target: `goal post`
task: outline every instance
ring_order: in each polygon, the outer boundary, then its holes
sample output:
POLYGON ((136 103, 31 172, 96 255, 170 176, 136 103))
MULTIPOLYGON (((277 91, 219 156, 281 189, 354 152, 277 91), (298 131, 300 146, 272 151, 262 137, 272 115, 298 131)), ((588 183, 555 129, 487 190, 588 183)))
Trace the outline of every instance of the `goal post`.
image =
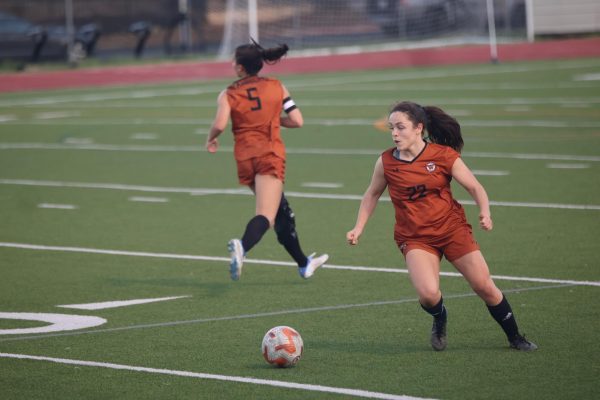
POLYGON ((241 44, 248 43, 251 37, 267 47, 286 42, 295 53, 327 54, 344 52, 444 46, 466 44, 489 44, 492 61, 498 58, 496 44, 501 41, 524 40, 526 36, 525 16, 516 19, 514 10, 528 0, 375 0, 227 0, 221 3, 223 19, 223 37, 218 54, 221 59, 230 58, 234 48, 241 44))

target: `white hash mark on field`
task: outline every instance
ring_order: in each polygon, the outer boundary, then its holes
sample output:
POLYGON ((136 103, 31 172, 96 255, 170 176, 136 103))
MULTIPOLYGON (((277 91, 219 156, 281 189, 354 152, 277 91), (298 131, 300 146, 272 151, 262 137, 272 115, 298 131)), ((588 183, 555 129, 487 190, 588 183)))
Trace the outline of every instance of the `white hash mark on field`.
POLYGON ((586 169, 590 167, 590 165, 589 164, 577 163, 549 163, 545 166, 550 169, 586 169))
POLYGON ((333 393, 365 398, 378 399, 403 400, 420 400, 425 398, 402 395, 389 394, 364 390, 343 388, 283 381, 262 379, 255 378, 202 373, 188 371, 153 368, 110 363, 59 358, 27 355, 23 354, 0 353, 1 358, 42 361, 51 362, 61 364, 103 368, 167 375, 201 379, 205 379, 268 386, 317 392, 333 393))
POLYGON ((141 202, 160 203, 164 203, 169 202, 169 198, 157 197, 147 197, 137 196, 133 196, 128 198, 129 201, 136 202, 141 202))
POLYGON ((300 185, 304 187, 319 188, 340 188, 344 186, 343 183, 331 182, 305 182, 300 185))
POLYGON ((135 299, 131 300, 109 301, 93 303, 61 305, 57 305, 57 307, 66 308, 80 309, 85 310, 98 310, 112 308, 124 307, 134 305, 151 303, 156 302, 172 300, 193 297, 190 295, 183 296, 176 296, 157 298, 135 299))
POLYGON ((39 205, 38 203, 38 208, 47 209, 59 209, 70 210, 77 209, 78 207, 74 205, 68 204, 62 204, 44 203, 40 203, 39 205))

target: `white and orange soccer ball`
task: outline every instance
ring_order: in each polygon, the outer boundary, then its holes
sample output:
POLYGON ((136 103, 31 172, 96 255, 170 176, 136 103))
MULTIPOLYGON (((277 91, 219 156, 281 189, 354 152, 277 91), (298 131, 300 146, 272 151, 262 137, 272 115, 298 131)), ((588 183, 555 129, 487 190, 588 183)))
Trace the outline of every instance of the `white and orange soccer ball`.
POLYGON ((303 353, 303 341, 299 333, 293 328, 286 326, 277 326, 269 330, 263 338, 261 350, 266 361, 270 364, 280 367, 290 367, 296 365, 303 353))

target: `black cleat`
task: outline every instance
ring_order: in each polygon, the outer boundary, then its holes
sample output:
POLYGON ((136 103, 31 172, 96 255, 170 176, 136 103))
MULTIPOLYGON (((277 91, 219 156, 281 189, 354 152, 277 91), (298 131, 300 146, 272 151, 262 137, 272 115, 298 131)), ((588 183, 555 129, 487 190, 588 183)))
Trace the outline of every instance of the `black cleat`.
POLYGON ((523 336, 518 334, 514 338, 510 340, 510 347, 514 349, 527 352, 536 350, 539 347, 533 343, 529 341, 523 336))
POLYGON ((441 351, 445 349, 447 345, 447 338, 446 331, 447 319, 434 319, 431 334, 431 344, 432 348, 436 351, 441 351))

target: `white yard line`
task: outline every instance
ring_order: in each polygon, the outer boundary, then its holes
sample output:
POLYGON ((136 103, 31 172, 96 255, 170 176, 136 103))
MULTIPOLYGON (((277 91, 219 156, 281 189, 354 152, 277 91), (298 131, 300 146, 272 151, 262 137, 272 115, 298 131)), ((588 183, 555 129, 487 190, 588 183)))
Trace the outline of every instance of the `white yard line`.
MULTIPOLYGON (((240 195, 249 196, 253 193, 246 188, 226 189, 198 188, 172 187, 161 187, 107 183, 93 183, 54 181, 22 180, 14 179, 0 179, 0 184, 11 185, 36 186, 47 187, 61 187, 95 189, 118 190, 151 192, 174 193, 187 193, 193 195, 240 195)), ((526 202, 490 201, 491 206, 560 209, 585 210, 600 210, 600 205, 581 204, 542 203, 526 202)), ((318 199, 341 200, 358 201, 362 200, 362 195, 344 194, 310 193, 304 192, 286 191, 286 196, 290 197, 318 199)), ((461 200, 457 200, 464 205, 475 205, 475 202, 471 200, 461 200)), ((390 198, 386 196, 381 196, 380 201, 390 201, 390 198)))
MULTIPOLYGON (((71 332, 46 333, 33 335, 12 337, 8 338, 0 338, 0 342, 35 340, 54 337, 75 336, 118 332, 142 329, 161 328, 175 326, 194 324, 201 324, 218 322, 260 318, 286 315, 301 314, 317 312, 323 312, 393 305, 399 305, 409 303, 417 303, 419 298, 404 298, 395 300, 377 301, 366 303, 342 304, 306 308, 288 309, 258 313, 213 317, 197 319, 160 322, 125 326, 109 328, 97 328, 92 330, 71 332)), ((553 289, 569 287, 574 285, 560 284, 526 287, 525 288, 503 289, 503 293, 522 293, 532 291, 553 289)), ((476 293, 472 292, 456 294, 445 294, 444 299, 455 299, 475 297, 476 293)))
MULTIPOLYGON (((505 65, 490 67, 482 66, 466 67, 454 70, 443 69, 439 70, 427 69, 404 71, 379 72, 375 74, 359 74, 355 73, 340 77, 332 77, 316 78, 312 77, 304 78, 291 77, 286 80, 286 86, 298 91, 315 87, 342 85, 348 88, 347 84, 356 85, 360 83, 387 82, 393 82, 423 78, 444 78, 451 76, 495 75, 509 73, 522 73, 551 70, 553 71, 583 68, 597 67, 598 63, 594 61, 567 61, 545 65, 505 65)), ((77 94, 29 98, 14 100, 0 100, 0 107, 39 105, 55 105, 59 103, 85 103, 102 101, 143 99, 168 96, 194 96, 211 93, 217 95, 227 84, 211 83, 207 85, 203 82, 189 82, 186 87, 164 88, 150 88, 134 91, 128 89, 118 90, 109 90, 92 94, 77 94)), ((335 88, 327 88, 331 91, 335 91, 335 88)), ((436 104, 440 104, 440 100, 436 100, 436 104)))
MULTIPOLYGON (((166 253, 160 253, 104 249, 64 246, 51 246, 22 243, 0 242, 0 247, 44 251, 70 252, 124 256, 193 260, 202 261, 209 261, 230 262, 230 257, 223 257, 166 253)), ((538 283, 550 283, 600 287, 600 281, 583 281, 556 279, 529 277, 520 277, 497 275, 493 275, 493 279, 512 281, 524 281, 538 283)), ((371 272, 398 273, 408 274, 408 270, 404 269, 378 267, 373 266, 340 265, 326 264, 320 268, 328 269, 371 272)), ((297 266, 292 262, 257 259, 253 259, 247 258, 244 263, 281 266, 297 266)), ((461 277, 461 274, 454 272, 440 272, 440 275, 451 277, 461 277)))
POLYGON ((122 370, 183 377, 214 380, 268 386, 290 389, 294 389, 313 392, 321 392, 339 394, 357 397, 375 399, 406 400, 424 400, 424 398, 402 395, 390 394, 357 389, 352 389, 292 382, 245 377, 223 375, 157 368, 152 368, 102 362, 88 361, 21 354, 4 353, 0 353, 0 357, 13 359, 43 361, 61 364, 122 370))
MULTIPOLYGON (((88 126, 143 125, 154 126, 158 125, 181 126, 209 125, 213 120, 196 118, 142 118, 134 117, 128 118, 122 117, 118 118, 92 119, 94 118, 62 120, 23 120, 7 121, 2 124, 24 126, 30 125, 59 126, 88 126)), ((478 127, 504 127, 508 128, 521 127, 554 129, 577 128, 600 128, 600 122, 593 120, 564 121, 558 120, 470 120, 464 119, 460 121, 461 126, 478 127)), ((372 127, 375 121, 368 118, 311 118, 304 121, 306 126, 353 126, 372 127)))
MULTIPOLYGON (((131 145, 80 143, 76 144, 54 143, 28 143, 18 142, 12 143, 4 142, 0 144, 0 150, 45 150, 102 151, 161 152, 205 152, 205 149, 200 146, 131 145)), ((462 152, 463 157, 507 159, 540 160, 583 161, 600 162, 600 156, 591 156, 559 154, 529 153, 475 152, 462 152)), ((310 148, 290 147, 286 149, 287 154, 318 155, 359 155, 378 156, 385 149, 353 149, 331 148, 310 148)), ((222 151, 233 152, 232 146, 221 146, 218 151, 222 151)))

